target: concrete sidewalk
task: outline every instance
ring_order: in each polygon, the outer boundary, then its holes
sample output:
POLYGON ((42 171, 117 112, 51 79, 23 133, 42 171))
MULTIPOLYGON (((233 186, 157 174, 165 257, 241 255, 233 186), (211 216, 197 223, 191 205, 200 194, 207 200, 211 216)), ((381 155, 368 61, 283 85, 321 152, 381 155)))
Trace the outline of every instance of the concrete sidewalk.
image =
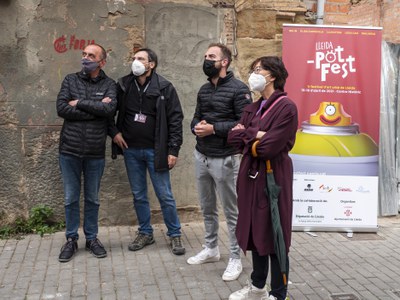
MULTIPOLYGON (((111 227, 101 227, 99 237, 108 252, 108 258, 97 259, 84 250, 84 238, 80 239, 78 252, 72 261, 65 263, 58 263, 59 251, 65 240, 63 232, 43 237, 30 235, 21 240, 0 240, 0 299, 163 299, 168 300, 183 299, 228 299, 230 293, 239 289, 246 284, 251 272, 251 253, 243 258, 244 270, 238 281, 224 282, 221 277, 228 260, 228 240, 225 223, 221 223, 220 234, 220 244, 221 258, 220 262, 194 266, 186 264, 186 259, 200 250, 203 240, 203 223, 189 223, 183 225, 183 239, 187 252, 185 256, 175 256, 170 252, 164 226, 160 225, 155 226, 155 237, 156 243, 136 252, 132 252, 127 249, 128 243, 134 238, 136 228, 123 226, 111 227)), ((351 239, 342 233, 317 232, 315 236, 302 232, 294 232, 290 258, 289 295, 291 300, 318 299, 350 300, 355 299, 400 299, 400 217, 379 218, 380 227, 377 234, 370 233, 356 234, 351 239)))

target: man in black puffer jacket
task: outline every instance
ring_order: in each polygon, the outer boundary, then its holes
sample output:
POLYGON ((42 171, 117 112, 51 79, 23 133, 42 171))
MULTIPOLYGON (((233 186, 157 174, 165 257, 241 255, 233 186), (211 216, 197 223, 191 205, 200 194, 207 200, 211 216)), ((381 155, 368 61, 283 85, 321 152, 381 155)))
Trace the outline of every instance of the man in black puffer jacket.
POLYGON ((196 136, 196 148, 194 152, 196 168, 196 176, 200 203, 203 214, 205 227, 205 248, 196 255, 186 260, 190 264, 199 264, 216 261, 220 259, 218 244, 218 222, 217 193, 222 205, 228 228, 228 233, 230 244, 230 258, 222 279, 226 281, 236 280, 242 272, 242 266, 240 256, 240 251, 235 234, 236 223, 238 215, 236 193, 236 182, 240 161, 238 151, 227 143, 228 132, 237 124, 240 119, 243 108, 251 102, 250 91, 246 85, 234 77, 233 73, 227 70, 231 61, 231 51, 223 44, 211 44, 205 54, 203 66, 203 71, 208 77, 208 82, 201 87, 198 93, 196 109, 191 124, 192 131, 196 136))
POLYGON ((84 219, 83 228, 86 240, 86 249, 99 258, 107 256, 107 252, 97 237, 98 232, 99 190, 105 163, 105 145, 107 134, 108 120, 114 116, 117 104, 116 97, 116 83, 100 69, 106 64, 106 51, 98 44, 87 45, 82 54, 82 72, 66 75, 57 98, 57 115, 65 120, 60 135, 59 162, 64 184, 64 192, 66 227, 66 237, 67 241, 61 249, 59 257, 60 262, 70 261, 77 250, 78 231, 80 223, 80 212, 79 205, 81 186, 81 179, 82 173, 84 180, 84 219))

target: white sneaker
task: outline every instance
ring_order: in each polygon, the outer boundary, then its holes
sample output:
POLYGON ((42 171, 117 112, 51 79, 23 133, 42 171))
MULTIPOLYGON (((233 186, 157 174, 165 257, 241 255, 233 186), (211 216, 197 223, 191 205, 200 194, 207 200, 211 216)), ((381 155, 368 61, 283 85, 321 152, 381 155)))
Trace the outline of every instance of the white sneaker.
POLYGON ((192 265, 195 264, 200 264, 212 262, 216 262, 220 260, 220 254, 218 246, 214 248, 209 248, 205 246, 202 246, 205 248, 196 255, 191 257, 187 260, 187 263, 192 265))
MULTIPOLYGON (((262 297, 261 300, 276 300, 279 298, 274 297, 276 296, 270 295, 268 296, 262 297)), ((286 299, 288 299, 287 297, 286 299)))
POLYGON ((226 269, 222 277, 223 280, 226 281, 232 281, 237 279, 240 275, 243 269, 240 257, 239 259, 230 258, 226 269))
POLYGON ((247 300, 245 299, 251 300, 249 299, 257 300, 261 299, 263 297, 269 297, 268 293, 265 288, 261 289, 258 288, 253 285, 249 282, 248 281, 248 285, 241 289, 233 293, 229 296, 229 300, 247 300))

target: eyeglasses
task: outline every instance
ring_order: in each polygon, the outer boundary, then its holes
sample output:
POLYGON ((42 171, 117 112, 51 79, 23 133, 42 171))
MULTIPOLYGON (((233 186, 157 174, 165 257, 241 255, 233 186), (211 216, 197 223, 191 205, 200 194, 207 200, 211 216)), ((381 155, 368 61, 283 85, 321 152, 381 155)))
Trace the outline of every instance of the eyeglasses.
POLYGON ((260 66, 258 66, 254 68, 253 71, 255 74, 259 74, 260 71, 264 69, 260 66))
MULTIPOLYGON (((268 71, 264 69, 260 66, 255 67, 252 71, 254 74, 258 74, 262 71, 268 71)), ((264 76, 265 77, 271 76, 271 73, 269 73, 264 76)))

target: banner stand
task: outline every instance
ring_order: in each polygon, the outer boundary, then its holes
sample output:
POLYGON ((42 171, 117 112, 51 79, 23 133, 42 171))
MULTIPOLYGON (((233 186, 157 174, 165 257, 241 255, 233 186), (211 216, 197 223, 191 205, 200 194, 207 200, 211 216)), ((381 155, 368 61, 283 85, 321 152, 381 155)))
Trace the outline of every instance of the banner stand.
POLYGON ((376 232, 378 228, 377 222, 378 210, 379 137, 381 53, 382 27, 367 27, 283 24, 283 60, 289 73, 285 88, 289 97, 297 104, 299 121, 295 144, 290 153, 294 168, 293 197, 293 230, 300 231, 376 232))

